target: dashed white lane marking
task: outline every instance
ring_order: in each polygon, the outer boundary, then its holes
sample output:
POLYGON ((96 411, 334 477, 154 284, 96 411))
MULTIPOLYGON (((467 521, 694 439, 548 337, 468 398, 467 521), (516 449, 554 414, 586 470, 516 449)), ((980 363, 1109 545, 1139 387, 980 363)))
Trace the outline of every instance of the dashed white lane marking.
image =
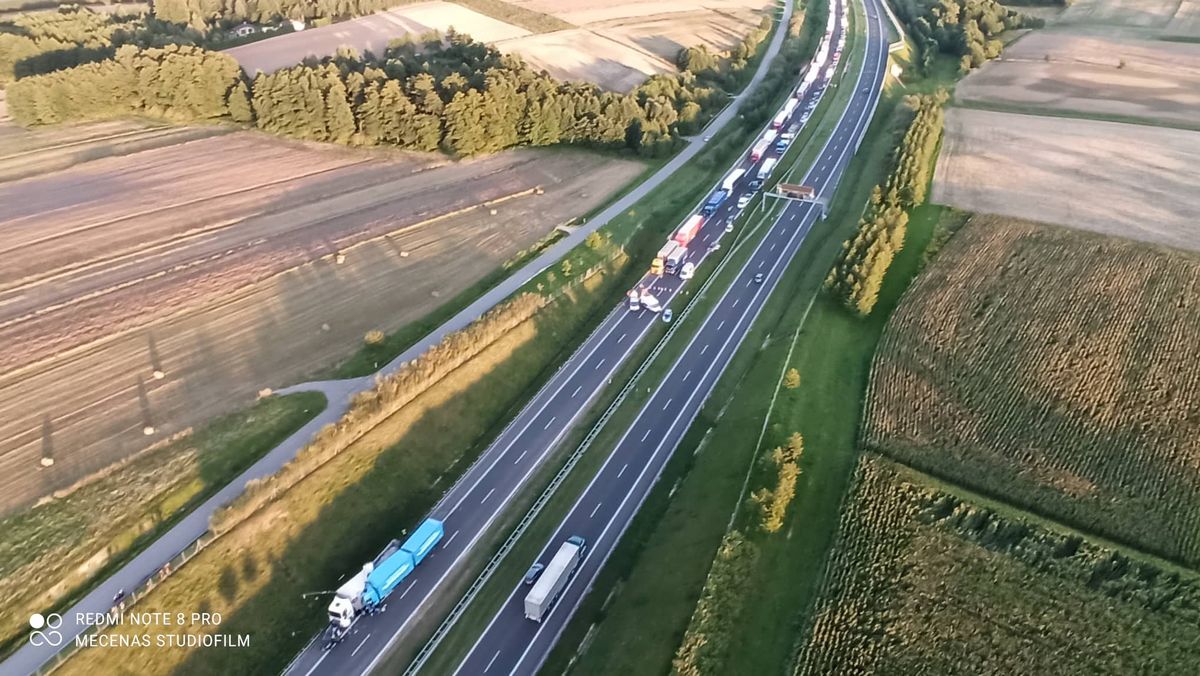
POLYGON ((494 492, 496 488, 492 488, 483 498, 481 501, 481 504, 487 500, 494 492))
POLYGON ((593 510, 589 517, 589 518, 593 518, 598 511, 602 504, 603 503, 597 503, 596 507, 593 510))
POLYGON ((618 474, 618 478, 622 477, 621 476, 627 468, 629 464, 625 464, 622 468, 618 474))
POLYGON ((484 672, 486 673, 490 668, 499 656, 501 652, 500 650, 497 650, 494 656, 489 661, 485 667, 484 672))
POLYGON ((518 457, 514 462, 513 464, 519 464, 520 462, 525 456, 528 452, 528 449, 525 449, 518 457))
POLYGON ((553 416, 546 424, 544 428, 544 430, 549 428, 552 423, 556 420, 556 416, 553 416))
POLYGON ((370 637, 371 635, 369 632, 366 636, 351 653, 352 657, 357 654, 357 653, 363 646, 370 637))

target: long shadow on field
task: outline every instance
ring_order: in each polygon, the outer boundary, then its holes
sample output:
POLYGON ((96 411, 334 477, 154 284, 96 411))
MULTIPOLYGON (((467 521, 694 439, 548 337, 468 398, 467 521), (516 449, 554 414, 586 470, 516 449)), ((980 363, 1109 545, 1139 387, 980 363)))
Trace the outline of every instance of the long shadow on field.
POLYGON ((325 624, 326 595, 302 601, 300 593, 335 588, 339 581, 420 520, 462 469, 476 457, 548 375, 602 317, 594 308, 607 306, 627 280, 617 273, 592 290, 577 287, 553 309, 533 320, 534 331, 521 339, 522 326, 381 424, 395 433, 380 451, 372 439, 344 452, 283 498, 286 514, 275 514, 266 526, 252 519, 192 563, 191 578, 178 580, 192 589, 210 589, 203 602, 225 613, 219 632, 251 634, 249 649, 198 649, 175 668, 177 674, 277 673, 325 624), (240 597, 246 599, 230 609, 225 604, 240 597))

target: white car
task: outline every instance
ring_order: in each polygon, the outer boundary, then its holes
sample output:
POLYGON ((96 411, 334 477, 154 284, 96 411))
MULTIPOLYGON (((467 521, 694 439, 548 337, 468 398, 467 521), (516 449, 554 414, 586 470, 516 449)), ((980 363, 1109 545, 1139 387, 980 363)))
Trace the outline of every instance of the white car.
POLYGON ((733 224, 732 220, 726 223, 725 230, 726 233, 730 233, 733 232, 734 228, 734 224, 733 224))
POLYGON ((751 194, 747 193, 742 195, 737 202, 737 209, 744 209, 751 201, 753 197, 751 194))
POLYGON ((673 317, 672 310, 668 308, 668 309, 663 310, 662 317, 662 321, 665 323, 670 323, 673 317))
POLYGON ((694 275, 695 268, 695 264, 691 262, 686 262, 682 267, 679 276, 682 280, 686 280, 691 279, 694 275))

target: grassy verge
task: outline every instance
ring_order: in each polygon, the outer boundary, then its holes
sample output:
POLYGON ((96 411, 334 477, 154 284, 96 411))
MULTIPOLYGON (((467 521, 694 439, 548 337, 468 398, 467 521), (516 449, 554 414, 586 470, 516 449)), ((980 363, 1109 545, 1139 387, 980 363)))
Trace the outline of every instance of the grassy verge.
POLYGON ((8 654, 25 640, 28 616, 34 612, 56 612, 68 607, 92 589, 93 585, 126 563, 192 510, 314 417, 325 405, 325 397, 317 392, 266 398, 249 409, 215 419, 192 434, 136 458, 68 494, 7 517, 0 524, 0 590, 8 601, 0 613, 5 638, 0 647, 0 654, 8 654))

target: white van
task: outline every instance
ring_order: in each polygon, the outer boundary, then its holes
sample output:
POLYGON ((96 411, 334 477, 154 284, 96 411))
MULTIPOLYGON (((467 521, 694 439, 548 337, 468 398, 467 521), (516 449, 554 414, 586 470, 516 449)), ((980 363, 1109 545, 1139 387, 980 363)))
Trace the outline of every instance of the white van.
POLYGON ((689 261, 682 266, 679 276, 681 279, 686 280, 690 279, 694 276, 695 264, 689 261))

